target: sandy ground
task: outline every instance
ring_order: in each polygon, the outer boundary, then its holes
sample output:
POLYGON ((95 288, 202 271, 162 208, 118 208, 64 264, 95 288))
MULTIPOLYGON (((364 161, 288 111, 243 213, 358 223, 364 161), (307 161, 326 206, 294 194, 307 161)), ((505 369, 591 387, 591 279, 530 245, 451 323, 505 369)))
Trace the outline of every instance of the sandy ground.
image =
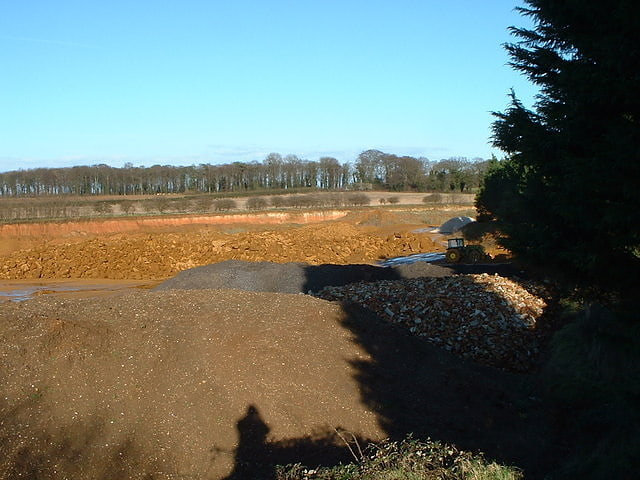
POLYGON ((131 478, 272 478, 274 464, 303 461, 313 464, 349 459, 336 430, 349 432, 362 442, 412 433, 452 442, 531 469, 548 454, 544 438, 544 423, 538 419, 531 401, 518 387, 519 378, 468 363, 407 336, 363 312, 345 310, 341 305, 303 295, 225 290, 140 292, 107 297, 62 299, 45 295, 28 302, 0 304, 0 420, 0 478, 94 479, 131 478))
MULTIPOLYGON (((524 468, 532 479, 540 476, 553 457, 543 410, 532 392, 522 387, 522 378, 462 360, 378 319, 374 313, 300 294, 205 289, 148 291, 151 287, 183 270, 219 261, 234 260, 347 264, 372 263, 381 258, 442 249, 441 241, 427 233, 413 233, 426 225, 419 214, 378 211, 352 214, 325 222, 290 225, 175 225, 122 233, 117 231, 83 232, 80 225, 68 225, 56 235, 28 232, 0 237, 11 245, 0 258, 0 291, 33 290, 35 298, 24 302, 0 301, 0 479, 34 478, 45 479, 170 479, 183 478, 218 479, 273 478, 276 464, 301 462, 312 465, 351 460, 343 438, 358 438, 361 444, 386 437, 402 438, 409 433, 448 442, 524 468)), ((277 278, 284 285, 291 279, 277 278)))

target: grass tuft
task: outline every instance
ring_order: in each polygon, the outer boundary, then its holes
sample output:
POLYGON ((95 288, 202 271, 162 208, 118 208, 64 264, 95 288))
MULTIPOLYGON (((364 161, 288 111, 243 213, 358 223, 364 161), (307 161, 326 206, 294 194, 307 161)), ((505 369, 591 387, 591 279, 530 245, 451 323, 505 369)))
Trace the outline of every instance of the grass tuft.
POLYGON ((371 444, 364 451, 359 459, 353 463, 331 467, 310 468, 297 464, 277 468, 277 480, 484 480, 518 480, 522 478, 522 474, 518 469, 489 462, 481 455, 474 455, 468 452, 461 451, 452 446, 432 441, 422 442, 409 438, 399 442, 386 441, 380 444, 371 444))

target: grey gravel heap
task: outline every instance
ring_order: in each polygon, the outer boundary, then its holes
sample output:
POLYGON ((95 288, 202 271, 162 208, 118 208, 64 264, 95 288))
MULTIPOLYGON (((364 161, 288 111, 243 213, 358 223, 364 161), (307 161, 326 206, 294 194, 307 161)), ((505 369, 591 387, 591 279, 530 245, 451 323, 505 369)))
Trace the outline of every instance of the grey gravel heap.
POLYGON ((541 336, 537 328, 537 322, 546 307, 544 289, 529 282, 519 282, 496 275, 481 274, 477 275, 462 275, 438 278, 423 278, 381 281, 373 283, 358 283, 337 287, 326 287, 313 295, 327 300, 354 303, 369 309, 385 320, 405 327, 411 332, 444 349, 486 365, 512 371, 522 372, 529 370, 534 363, 539 352, 541 336))

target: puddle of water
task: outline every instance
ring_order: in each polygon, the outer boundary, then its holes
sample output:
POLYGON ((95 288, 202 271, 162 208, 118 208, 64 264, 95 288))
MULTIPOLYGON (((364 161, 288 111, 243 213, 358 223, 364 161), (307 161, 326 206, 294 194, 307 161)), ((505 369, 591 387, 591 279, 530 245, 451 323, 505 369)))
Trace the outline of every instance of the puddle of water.
POLYGON ((441 252, 434 252, 432 253, 424 253, 409 255, 409 256, 390 258, 392 259, 387 259, 379 263, 381 265, 387 267, 399 265, 404 264, 410 264, 421 261, 428 262, 433 262, 445 259, 445 253, 441 252))
POLYGON ((121 292, 128 290, 142 288, 148 288, 151 282, 137 281, 110 281, 106 280, 103 282, 86 283, 76 282, 40 282, 31 284, 27 282, 16 283, 10 282, 4 283, 0 283, 0 300, 6 300, 16 302, 26 301, 40 295, 69 295, 76 294, 82 296, 86 296, 110 294, 121 292))
POLYGON ((30 288, 25 288, 16 290, 4 291, 0 292, 0 296, 5 297, 12 301, 16 301, 17 302, 27 300, 33 297, 37 291, 44 289, 46 287, 32 287, 30 288))

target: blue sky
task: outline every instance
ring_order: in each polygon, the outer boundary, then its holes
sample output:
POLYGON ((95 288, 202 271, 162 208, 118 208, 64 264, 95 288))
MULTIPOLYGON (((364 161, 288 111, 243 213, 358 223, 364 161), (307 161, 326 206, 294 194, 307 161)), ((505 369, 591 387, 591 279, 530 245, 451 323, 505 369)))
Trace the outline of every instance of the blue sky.
POLYGON ((342 162, 354 160, 360 151, 375 148, 392 153, 425 156, 433 161, 454 156, 487 158, 494 151, 489 144, 491 112, 506 108, 510 88, 529 106, 536 91, 526 79, 506 65, 509 59, 501 44, 513 40, 506 28, 529 23, 513 9, 523 2, 503 0, 289 1, 162 1, 32 0, 0 2, 0 170, 106 163, 118 167, 129 161, 136 165, 222 163, 263 159, 269 152, 290 153, 312 160, 329 154, 342 162))

